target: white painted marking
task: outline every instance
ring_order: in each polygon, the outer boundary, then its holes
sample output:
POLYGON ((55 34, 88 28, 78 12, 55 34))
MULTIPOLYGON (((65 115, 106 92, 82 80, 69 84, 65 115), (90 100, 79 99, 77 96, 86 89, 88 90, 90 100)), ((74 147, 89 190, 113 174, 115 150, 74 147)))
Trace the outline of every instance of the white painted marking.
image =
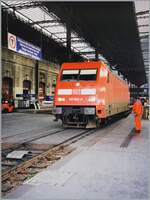
POLYGON ((88 98, 88 101, 91 102, 95 102, 96 101, 96 97, 94 96, 92 96, 88 98))
POLYGON ((58 95, 72 95, 72 89, 59 89, 58 91, 58 95))
POLYGON ((12 151, 12 152, 7 154, 6 158, 18 159, 22 159, 23 156, 29 153, 29 151, 21 150, 20 151, 14 150, 16 151, 12 151))
POLYGON ((96 89, 94 89, 96 88, 92 89, 88 88, 90 89, 81 89, 81 94, 84 95, 93 95, 91 94, 95 95, 96 93, 96 89))

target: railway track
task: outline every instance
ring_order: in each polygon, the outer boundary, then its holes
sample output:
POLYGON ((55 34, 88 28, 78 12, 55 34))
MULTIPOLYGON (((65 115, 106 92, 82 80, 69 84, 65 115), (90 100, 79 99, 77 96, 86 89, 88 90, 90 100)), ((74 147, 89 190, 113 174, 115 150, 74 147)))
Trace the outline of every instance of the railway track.
MULTIPOLYGON (((4 140, 2 145, 3 152, 2 150, 2 173, 6 171, 12 167, 15 166, 19 165, 20 163, 30 159, 38 154, 43 152, 44 151, 48 149, 48 147, 45 147, 47 145, 44 145, 44 148, 45 149, 41 149, 41 147, 37 149, 36 145, 35 144, 33 148, 32 146, 34 145, 30 145, 30 143, 39 139, 56 134, 64 132, 67 129, 56 129, 58 130, 46 131, 44 129, 44 133, 42 133, 38 134, 40 132, 38 132, 36 137, 36 135, 30 136, 26 138, 19 141, 19 143, 10 143, 4 142, 6 140, 12 138, 17 135, 17 136, 20 134, 18 134, 11 136, 3 137, 4 140), (6 157, 11 151, 27 151, 28 153, 26 156, 21 159, 11 159, 6 157)), ((42 131, 41 129, 39 130, 38 128, 38 131, 42 131)), ((26 133, 30 133, 29 132, 25 132, 26 135, 26 133)), ((24 133, 22 134, 23 135, 25 134, 24 133)))
MULTIPOLYGON (((43 169, 52 164, 57 160, 72 152, 75 149, 69 145, 76 142, 81 139, 90 135, 96 132, 96 129, 91 129, 89 130, 81 130, 80 133, 66 139, 64 139, 47 150, 39 150, 41 151, 35 150, 30 150, 26 157, 19 160, 19 161, 15 159, 8 159, 4 156, 3 155, 2 162, 2 194, 4 195, 8 192, 14 188, 15 188, 23 183, 23 181, 29 178, 43 169)), ((28 142, 31 141, 36 140, 42 137, 46 137, 47 135, 46 133, 44 136, 40 135, 42 136, 35 137, 18 145, 18 146, 13 149, 16 150, 20 150, 24 149, 22 147, 23 145, 27 147, 28 146, 28 142)), ((59 131, 51 133, 48 135, 56 134, 65 131, 64 129, 59 131)))
MULTIPOLYGON (((2 194, 4 195, 6 194, 14 188, 15 188, 20 185, 26 180, 33 176, 48 166, 52 164, 66 155, 70 153, 75 149, 74 145, 70 145, 77 142, 80 140, 97 132, 100 129, 60 129, 62 130, 53 131, 48 133, 46 132, 37 136, 24 140, 19 144, 13 148, 7 150, 28 150, 28 154, 24 157, 18 161, 14 159, 10 160, 5 157, 7 156, 2 157, 2 194), (55 134, 61 134, 59 135, 60 137, 62 132, 66 133, 66 131, 70 131, 71 133, 71 137, 66 138, 62 137, 61 140, 57 144, 53 144, 52 146, 47 149, 32 149, 30 145, 30 141, 35 141, 41 138, 54 135, 55 134), (75 130, 79 130, 78 131, 74 133, 75 130), (5 168, 3 171, 3 167, 5 167, 5 168), (8 159, 9 161, 7 164, 8 159)), ((117 124, 119 123, 113 123, 119 120, 113 120, 111 121, 110 121, 109 125, 113 124, 113 126, 107 126, 108 124, 102 128, 104 130, 100 137, 102 138, 112 130, 119 125, 117 124)), ((3 150, 2 154, 5 153, 3 150)))
POLYGON ((25 138, 21 140, 20 139, 17 145, 12 144, 14 143, 12 142, 9 143, 9 140, 12 140, 10 139, 16 137, 20 136, 20 134, 16 134, 11 136, 2 137, 3 144, 2 145, 2 149, 7 151, 8 147, 11 151, 14 149, 20 148, 21 146, 25 146, 26 144, 35 140, 41 139, 41 138, 45 137, 58 133, 60 133, 66 130, 67 129, 62 128, 58 129, 55 129, 51 131, 49 129, 51 128, 47 127, 46 130, 40 129, 32 131, 32 137, 31 135, 31 131, 28 131, 21 134, 22 138, 23 136, 27 138, 25 138))

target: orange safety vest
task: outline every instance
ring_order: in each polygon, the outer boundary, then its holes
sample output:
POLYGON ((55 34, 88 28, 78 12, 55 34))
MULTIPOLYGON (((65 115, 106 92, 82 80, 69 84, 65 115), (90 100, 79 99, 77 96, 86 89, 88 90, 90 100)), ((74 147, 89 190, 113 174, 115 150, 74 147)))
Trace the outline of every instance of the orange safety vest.
POLYGON ((143 109, 142 104, 140 100, 136 100, 136 101, 133 105, 133 109, 132 110, 135 115, 142 115, 143 111, 143 109))
POLYGON ((143 111, 143 109, 142 104, 140 100, 137 100, 133 105, 133 110, 132 110, 135 115, 134 119, 135 127, 136 131, 141 131, 142 126, 141 122, 141 118, 143 111))

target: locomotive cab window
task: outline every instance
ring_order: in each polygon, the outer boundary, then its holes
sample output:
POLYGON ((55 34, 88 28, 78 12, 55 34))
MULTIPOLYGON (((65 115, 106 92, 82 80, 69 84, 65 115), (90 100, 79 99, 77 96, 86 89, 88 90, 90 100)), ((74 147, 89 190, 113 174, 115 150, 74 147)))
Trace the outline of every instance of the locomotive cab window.
POLYGON ((63 70, 63 72, 62 72, 60 80, 65 82, 66 81, 72 81, 70 82, 75 81, 95 81, 97 77, 97 69, 79 69, 77 70, 63 70))
POLYGON ((96 80, 97 74, 97 69, 86 69, 82 70, 81 68, 80 73, 79 80, 82 81, 92 81, 96 80))
POLYGON ((61 77, 61 81, 77 81, 78 80, 79 70, 63 70, 61 77))

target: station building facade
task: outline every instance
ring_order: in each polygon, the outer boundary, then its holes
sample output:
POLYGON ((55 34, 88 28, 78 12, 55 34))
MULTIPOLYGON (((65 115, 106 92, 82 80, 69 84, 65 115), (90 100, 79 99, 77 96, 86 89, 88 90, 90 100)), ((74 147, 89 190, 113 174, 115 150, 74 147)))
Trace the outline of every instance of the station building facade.
POLYGON ((11 98, 15 99, 16 107, 18 107, 18 101, 21 100, 26 99, 30 100, 36 98, 41 101, 46 98, 44 97, 46 96, 54 96, 57 75, 59 72, 60 65, 59 64, 48 62, 50 61, 38 60, 38 61, 31 58, 10 50, 6 47, 3 47, 2 50, 2 97, 5 98, 11 98), (38 62, 38 82, 37 84, 36 75, 36 64, 38 62), (38 83, 38 92, 36 92, 36 86, 38 83))

